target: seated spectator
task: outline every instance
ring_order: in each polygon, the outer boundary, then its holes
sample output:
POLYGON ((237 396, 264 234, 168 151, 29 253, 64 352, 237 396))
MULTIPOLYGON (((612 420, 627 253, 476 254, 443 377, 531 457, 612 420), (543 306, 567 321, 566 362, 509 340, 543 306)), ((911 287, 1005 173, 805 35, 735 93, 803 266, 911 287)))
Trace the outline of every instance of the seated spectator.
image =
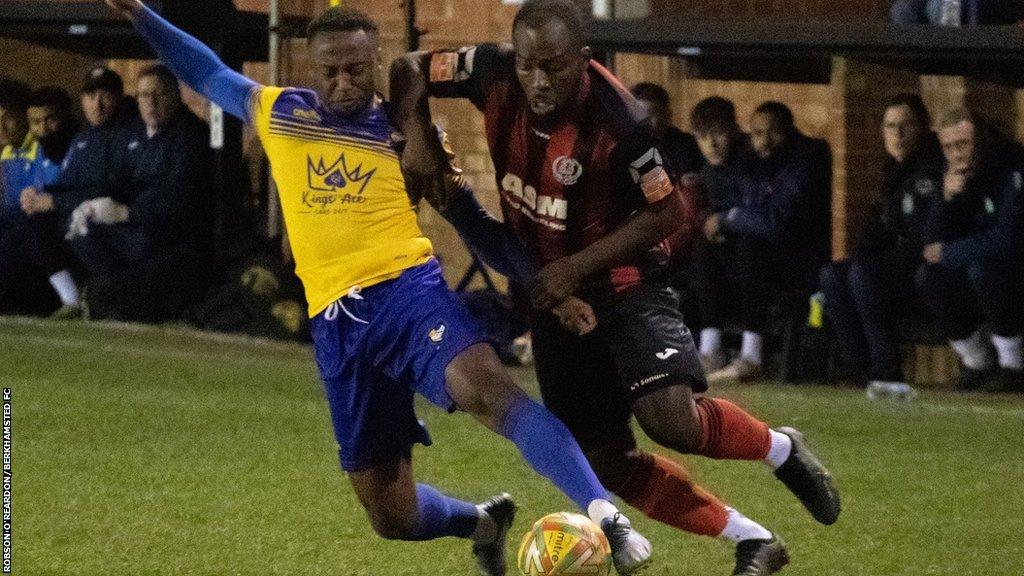
POLYGON ((709 210, 714 213, 723 211, 733 205, 736 182, 736 171, 739 158, 749 153, 749 139, 740 129, 736 120, 735 108, 732 102, 720 97, 710 97, 699 102, 691 112, 691 123, 699 149, 704 161, 700 171, 700 176, 708 195, 709 210))
POLYGON ((643 82, 634 86, 631 91, 648 117, 659 149, 662 155, 663 164, 673 181, 677 181, 683 175, 698 172, 704 162, 693 136, 678 129, 673 123, 670 97, 664 88, 655 84, 643 82))
POLYGON ((0 190, 3 194, 0 198, 0 238, 8 230, 17 214, 17 194, 20 190, 24 168, 23 158, 31 146, 33 141, 30 135, 27 114, 28 103, 31 91, 28 87, 19 82, 0 77, 0 190))
POLYGON ((64 239, 67 232, 66 225, 73 209, 83 201, 105 195, 112 166, 113 146, 118 130, 137 113, 134 104, 125 100, 120 76, 105 67, 96 67, 87 75, 81 91, 81 106, 88 125, 72 141, 56 181, 43 187, 32 186, 22 191, 20 201, 22 210, 27 217, 29 235, 22 243, 33 248, 24 256, 33 261, 35 267, 50 276, 51 282, 60 294, 63 305, 53 316, 60 320, 81 317, 83 310, 77 296, 77 290, 64 266, 70 259, 64 239))
POLYGON ((731 315, 738 321, 743 332, 741 354, 720 373, 710 375, 711 379, 734 378, 743 381, 756 378, 762 373, 764 336, 770 307, 775 303, 799 298, 802 307, 817 284, 818 271, 830 256, 831 155, 826 142, 806 137, 795 128, 791 111, 781 103, 767 102, 757 108, 751 120, 751 147, 737 159, 733 191, 705 220, 704 231, 708 242, 699 251, 695 269, 702 317, 705 324, 701 346, 705 364, 710 371, 723 365, 725 356, 721 341, 722 330, 731 315))
POLYGON ((82 202, 71 214, 68 233, 74 249, 91 277, 90 313, 94 317, 133 321, 157 321, 177 317, 201 286, 205 268, 202 264, 210 234, 211 211, 209 207, 211 166, 206 125, 190 113, 182 103, 176 79, 164 66, 156 65, 143 70, 138 81, 139 118, 131 122, 117 141, 117 159, 109 195, 82 202))
POLYGON ((74 119, 72 99, 63 90, 53 87, 43 87, 33 92, 29 99, 27 114, 32 142, 21 156, 20 177, 9 179, 7 183, 10 223, 9 229, 0 243, 0 300, 7 301, 22 299, 29 310, 36 312, 46 309, 49 295, 24 290, 25 285, 44 285, 46 279, 62 303, 61 316, 74 316, 80 312, 77 288, 71 275, 70 260, 61 238, 58 221, 54 218, 43 220, 28 218, 20 209, 19 197, 22 191, 32 187, 41 187, 53 182, 59 175, 63 161, 77 127, 74 119))
POLYGON ((939 136, 947 162, 943 185, 943 198, 933 209, 925 232, 924 263, 918 274, 918 286, 944 337, 948 338, 963 365, 961 387, 967 389, 981 388, 987 391, 1024 391, 1024 360, 1022 356, 1022 332, 1024 328, 1024 308, 1021 304, 1024 284, 1024 213, 1024 157, 1019 146, 1000 136, 972 112, 962 109, 951 112, 942 120, 939 136), (987 322, 992 328, 991 344, 995 346, 995 358, 981 325, 987 322), (988 380, 996 365, 1000 368, 997 378, 988 380))
POLYGON ((825 309, 840 345, 861 379, 870 383, 903 382, 898 327, 900 312, 920 308, 914 287, 914 277, 921 262, 924 228, 935 202, 940 201, 944 160, 938 139, 931 129, 930 116, 919 95, 904 94, 896 97, 885 110, 881 130, 887 157, 882 166, 882 193, 873 208, 863 237, 853 246, 848 260, 827 265, 822 270, 821 285, 825 298, 825 309))
MULTIPOLYGON (((1018 0, 962 0, 960 4, 961 10, 960 21, 965 24, 1006 25, 1024 19, 1024 5, 1018 0)), ((924 24, 940 25, 942 20, 942 8, 944 0, 895 0, 891 8, 890 17, 894 23, 903 25, 924 24)))

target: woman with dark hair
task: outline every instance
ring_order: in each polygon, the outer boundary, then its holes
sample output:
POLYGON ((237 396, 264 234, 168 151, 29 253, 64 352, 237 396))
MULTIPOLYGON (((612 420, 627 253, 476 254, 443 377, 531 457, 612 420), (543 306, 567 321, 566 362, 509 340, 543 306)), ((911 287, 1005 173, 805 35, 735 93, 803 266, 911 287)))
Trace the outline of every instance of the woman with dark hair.
POLYGON ((937 138, 930 126, 930 116, 920 97, 913 94, 901 94, 891 101, 884 113, 881 132, 887 156, 882 166, 881 193, 873 206, 862 238, 853 246, 849 260, 830 264, 823 268, 821 276, 822 289, 825 295, 825 308, 842 348, 862 379, 871 383, 902 382, 897 324, 900 310, 919 308, 914 290, 914 275, 921 262, 924 229, 933 204, 941 198, 944 158, 937 138))

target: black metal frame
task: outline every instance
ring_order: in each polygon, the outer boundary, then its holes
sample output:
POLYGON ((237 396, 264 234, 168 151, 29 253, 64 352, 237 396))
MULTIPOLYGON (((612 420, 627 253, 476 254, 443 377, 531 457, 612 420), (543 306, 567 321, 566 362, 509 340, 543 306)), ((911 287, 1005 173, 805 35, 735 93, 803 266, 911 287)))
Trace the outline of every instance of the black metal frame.
MULTIPOLYGON (((53 48, 106 59, 152 59, 155 55, 135 33, 129 22, 99 2, 59 2, 4 0, 0 2, 0 37, 12 38, 53 48)), ((230 51, 233 59, 241 61, 266 61, 268 54, 267 34, 269 29, 268 16, 260 13, 242 12, 215 7, 216 2, 208 1, 195 11, 216 13, 216 20, 189 31, 205 42, 220 44, 230 51)), ((286 35, 303 36, 306 20, 302 18, 285 18, 282 30, 286 35)), ((174 5, 157 0, 146 3, 160 12, 165 4, 174 5)))
POLYGON ((839 56, 927 74, 966 75, 1024 87, 1024 29, 1014 26, 983 26, 956 28, 878 24, 811 23, 797 24, 714 23, 681 21, 660 18, 639 20, 604 20, 594 22, 589 37, 590 45, 601 50, 680 56, 695 64, 698 75, 712 78, 828 83, 832 57, 839 56))

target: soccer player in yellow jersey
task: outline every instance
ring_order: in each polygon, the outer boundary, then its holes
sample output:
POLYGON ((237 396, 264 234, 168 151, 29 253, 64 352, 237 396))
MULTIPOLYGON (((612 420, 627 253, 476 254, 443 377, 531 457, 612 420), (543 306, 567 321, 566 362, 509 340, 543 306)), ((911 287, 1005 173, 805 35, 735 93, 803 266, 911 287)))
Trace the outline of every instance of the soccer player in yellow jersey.
POLYGON ((568 430, 557 418, 522 392, 506 374, 472 317, 446 286, 430 245, 417 226, 415 206, 406 189, 396 142, 400 140, 375 85, 379 66, 378 30, 374 22, 358 11, 332 7, 312 22, 308 35, 315 90, 264 87, 227 68, 206 46, 177 29, 136 0, 104 0, 127 17, 177 76, 233 115, 253 124, 266 150, 278 188, 298 274, 306 289, 317 361, 331 413, 342 464, 377 533, 389 539, 426 540, 450 535, 470 539, 482 575, 505 575, 505 541, 516 507, 505 493, 478 505, 458 500, 412 478, 411 445, 430 441, 413 410, 413 395, 417 392, 445 411, 464 410, 488 428, 512 441, 532 468, 549 479, 606 531, 622 574, 632 573, 649 562, 650 545, 615 508, 568 430))

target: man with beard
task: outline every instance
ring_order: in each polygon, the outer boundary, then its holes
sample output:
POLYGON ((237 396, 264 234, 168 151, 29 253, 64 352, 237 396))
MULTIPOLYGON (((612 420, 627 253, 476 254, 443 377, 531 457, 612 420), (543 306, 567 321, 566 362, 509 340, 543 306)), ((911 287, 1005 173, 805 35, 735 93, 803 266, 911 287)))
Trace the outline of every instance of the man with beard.
MULTIPOLYGON (((573 293, 592 303, 597 317, 596 329, 581 337, 540 313, 533 322, 534 352, 543 401, 568 424, 605 484, 626 501, 653 518, 689 532, 727 539, 737 544, 735 575, 773 574, 789 561, 781 539, 700 488, 677 463, 638 449, 629 421, 633 414, 650 438, 679 452, 723 459, 765 460, 819 521, 831 525, 839 515, 838 495, 828 473, 795 430, 773 430, 728 401, 700 396, 707 388, 691 335, 682 320, 675 294, 666 284, 663 242, 679 225, 681 203, 635 100, 608 71, 592 60, 584 41, 581 16, 569 0, 527 0, 513 21, 513 46, 489 44, 407 55, 393 67, 392 93, 396 102, 417 103, 399 114, 409 140, 405 162, 426 174, 439 168, 436 139, 410 126, 424 122, 425 96, 467 98, 483 113, 506 224, 542 269, 533 277, 512 278, 523 288, 529 288, 532 306, 542 312, 573 293)), ((461 233, 490 261, 508 259, 503 253, 488 257, 494 221, 476 208, 464 189, 439 204, 461 233)))
MULTIPOLYGON (((79 292, 71 273, 71 256, 64 245, 58 217, 34 218, 21 210, 21 198, 32 191, 53 183, 58 179, 64 159, 77 128, 73 115, 73 104, 67 93, 57 87, 43 87, 34 91, 30 97, 27 112, 30 133, 34 140, 22 158, 23 168, 18 179, 7 182, 7 203, 11 208, 12 228, 0 244, 0 300, 18 299, 26 295, 15 295, 26 282, 41 284, 37 279, 46 279, 63 304, 52 316, 58 319, 70 319, 81 315, 79 292)), ((37 311, 46 305, 39 301, 40 308, 30 307, 37 311)))

